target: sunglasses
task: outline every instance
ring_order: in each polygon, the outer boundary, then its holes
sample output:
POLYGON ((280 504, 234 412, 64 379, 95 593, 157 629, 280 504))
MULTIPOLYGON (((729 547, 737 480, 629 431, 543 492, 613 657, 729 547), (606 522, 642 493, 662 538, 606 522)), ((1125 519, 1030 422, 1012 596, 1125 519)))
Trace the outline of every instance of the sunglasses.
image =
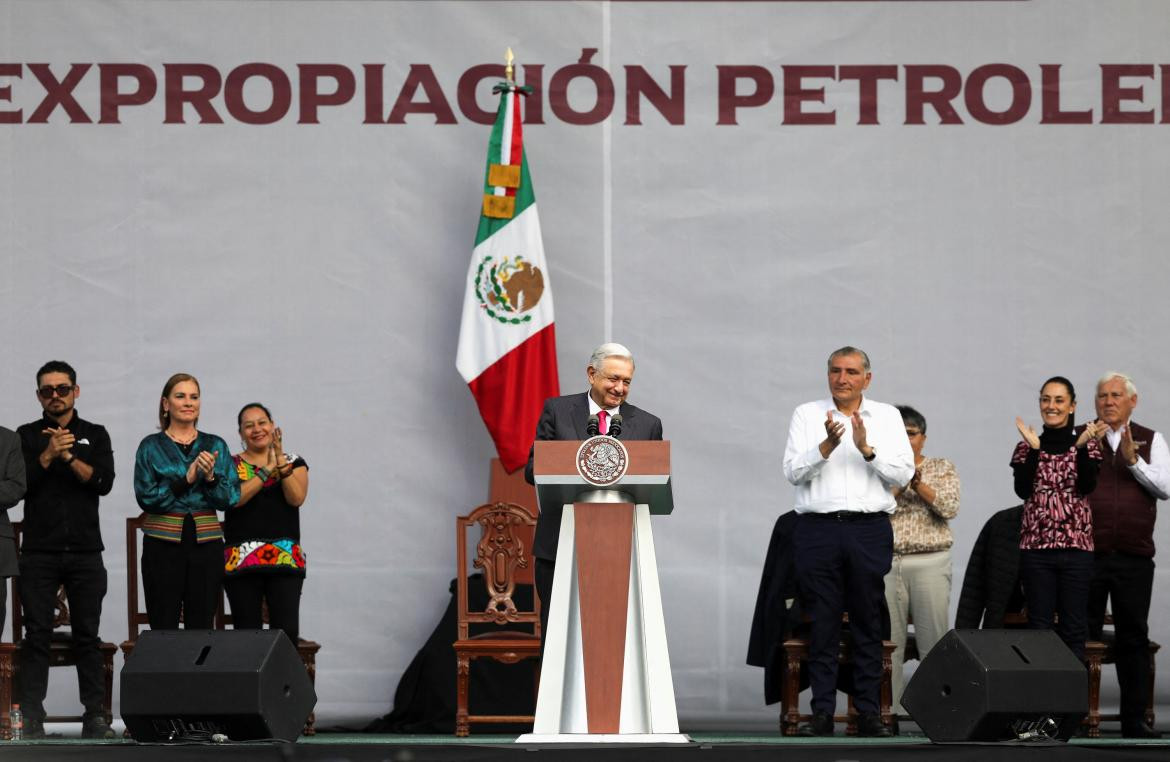
POLYGON ((42 386, 37 391, 38 395, 43 399, 47 400, 51 399, 55 396, 63 398, 69 396, 75 388, 75 385, 62 384, 55 386, 42 386))

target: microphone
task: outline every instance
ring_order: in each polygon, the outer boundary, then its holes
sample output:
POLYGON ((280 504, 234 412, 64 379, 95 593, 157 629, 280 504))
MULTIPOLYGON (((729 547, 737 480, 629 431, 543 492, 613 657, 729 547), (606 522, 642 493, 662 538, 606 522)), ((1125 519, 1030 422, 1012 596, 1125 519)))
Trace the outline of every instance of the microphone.
POLYGON ((599 431, 599 420, 598 415, 595 414, 590 416, 587 422, 587 433, 588 437, 593 437, 598 435, 599 431))
POLYGON ((623 419, 621 414, 615 414, 612 419, 608 428, 607 435, 616 438, 621 434, 623 419))

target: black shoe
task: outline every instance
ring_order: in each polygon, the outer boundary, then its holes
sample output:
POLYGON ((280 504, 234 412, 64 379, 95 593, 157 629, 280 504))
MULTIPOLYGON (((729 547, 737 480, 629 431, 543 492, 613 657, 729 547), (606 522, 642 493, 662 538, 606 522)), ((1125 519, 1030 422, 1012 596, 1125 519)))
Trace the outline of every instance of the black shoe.
POLYGON ((1143 722, 1133 724, 1123 724, 1122 731, 1123 738, 1146 739, 1158 739, 1162 738, 1162 734, 1143 722))
POLYGON ((107 722, 104 716, 99 715, 95 716, 89 716, 84 719, 82 725, 82 737, 85 739, 101 739, 106 740, 115 738, 115 733, 107 722))
POLYGON ((875 714, 863 714, 859 716, 857 723, 858 735, 863 737, 884 738, 888 738, 893 736, 892 730, 882 722, 880 716, 875 714))
POLYGON ((43 720, 27 717, 23 721, 23 725, 22 738, 26 740, 40 740, 46 738, 46 734, 44 729, 43 720))
POLYGON ((826 712, 815 712, 812 717, 810 722, 799 724, 797 735, 804 737, 826 737, 834 735, 834 727, 833 716, 826 712))

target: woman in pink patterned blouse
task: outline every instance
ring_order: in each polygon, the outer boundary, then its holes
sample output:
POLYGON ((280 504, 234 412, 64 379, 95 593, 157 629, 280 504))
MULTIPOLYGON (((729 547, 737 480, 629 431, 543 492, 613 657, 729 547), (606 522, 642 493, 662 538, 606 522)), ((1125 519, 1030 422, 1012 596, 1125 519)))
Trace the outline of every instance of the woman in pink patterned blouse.
POLYGON ((1092 516, 1087 497, 1095 488, 1102 456, 1099 441, 1105 425, 1091 421, 1078 436, 1074 428, 1075 391, 1069 379, 1057 375, 1043 384, 1039 404, 1043 427, 1039 435, 1019 417, 1015 420, 1023 440, 1016 447, 1011 460, 1017 495, 1025 501, 1020 536, 1020 574, 1027 603, 1029 628, 1054 630, 1074 654, 1083 661, 1087 627, 1087 605, 1089 585, 1094 569, 1092 516))

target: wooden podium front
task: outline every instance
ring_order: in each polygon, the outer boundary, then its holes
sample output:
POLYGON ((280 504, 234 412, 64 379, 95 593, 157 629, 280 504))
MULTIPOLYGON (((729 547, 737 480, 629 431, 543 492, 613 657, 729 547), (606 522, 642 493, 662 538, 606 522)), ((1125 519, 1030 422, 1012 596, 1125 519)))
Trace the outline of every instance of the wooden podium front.
POLYGON ((628 457, 625 474, 602 487, 588 481, 576 468, 581 441, 538 441, 535 445, 534 474, 540 506, 563 505, 555 575, 548 610, 549 617, 533 733, 518 737, 517 743, 573 742, 686 743, 689 739, 679 731, 650 519, 650 515, 672 512, 669 441, 623 441, 628 457))

